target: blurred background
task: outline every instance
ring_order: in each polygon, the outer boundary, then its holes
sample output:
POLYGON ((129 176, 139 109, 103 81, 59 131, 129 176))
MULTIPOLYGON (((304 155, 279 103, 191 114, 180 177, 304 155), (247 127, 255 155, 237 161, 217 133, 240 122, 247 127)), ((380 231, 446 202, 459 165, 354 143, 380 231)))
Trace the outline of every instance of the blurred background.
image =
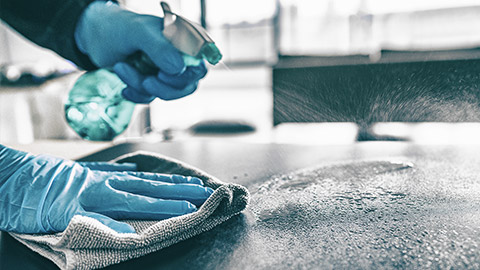
MULTIPOLYGON (((206 27, 225 57, 217 67, 209 66, 209 72, 193 95, 176 101, 156 100, 149 105, 138 105, 128 130, 113 141, 138 140, 185 140, 209 138, 262 142, 308 144, 342 144, 365 140, 409 140, 421 143, 478 143, 480 136, 480 63, 480 4, 478 0, 261 0, 178 0, 168 2, 174 11, 206 27)), ((33 44, 2 23, 0 27, 0 143, 15 145, 41 145, 52 141, 59 145, 63 142, 77 141, 83 150, 86 145, 100 146, 82 141, 66 124, 63 113, 63 103, 70 88, 81 73, 74 65, 52 53, 33 44)), ((158 15, 163 14, 157 0, 122 0, 124 6, 137 12, 158 15)))

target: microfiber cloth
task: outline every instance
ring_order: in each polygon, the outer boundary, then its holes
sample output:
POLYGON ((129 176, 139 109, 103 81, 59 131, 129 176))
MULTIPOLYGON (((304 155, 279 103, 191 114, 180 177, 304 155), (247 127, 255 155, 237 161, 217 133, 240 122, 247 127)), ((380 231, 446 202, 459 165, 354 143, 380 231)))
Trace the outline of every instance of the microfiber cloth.
POLYGON ((28 247, 51 260, 62 269, 95 269, 139 257, 164 248, 209 230, 236 215, 246 208, 249 198, 249 194, 246 188, 240 185, 224 183, 212 176, 196 168, 174 159, 156 154, 144 152, 137 152, 116 158, 114 161, 119 163, 128 162, 136 163, 139 171, 147 171, 161 173, 194 176, 201 178, 205 185, 215 190, 214 192, 196 212, 190 214, 159 221, 131 220, 124 221, 133 226, 137 233, 127 234, 120 234, 92 218, 75 215, 64 232, 54 234, 40 235, 18 234, 10 233, 13 237, 28 247))

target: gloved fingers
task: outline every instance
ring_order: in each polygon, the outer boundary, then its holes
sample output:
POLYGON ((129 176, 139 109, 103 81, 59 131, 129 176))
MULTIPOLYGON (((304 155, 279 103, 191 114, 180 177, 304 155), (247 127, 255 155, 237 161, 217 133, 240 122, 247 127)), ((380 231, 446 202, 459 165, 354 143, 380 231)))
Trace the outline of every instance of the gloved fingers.
POLYGON ((112 188, 134 194, 155 198, 167 200, 183 200, 188 201, 198 206, 204 203, 207 198, 214 192, 211 188, 195 184, 180 184, 166 183, 158 181, 144 180, 140 179, 136 180, 126 179, 110 179, 109 183, 112 188))
POLYGON ((81 166, 86 167, 92 170, 103 171, 136 171, 137 169, 137 164, 135 163, 120 163, 100 162, 78 162, 81 166))
POLYGON ((129 65, 123 62, 120 62, 115 64, 113 68, 114 72, 118 75, 119 78, 129 86, 137 89, 141 89, 142 87, 142 83, 145 78, 146 77, 139 73, 136 69, 129 65))
POLYGON ((207 70, 204 64, 194 67, 187 68, 185 72, 176 76, 167 74, 161 71, 158 73, 157 77, 151 76, 146 78, 137 71, 136 69, 125 63, 121 62, 114 65, 114 70, 121 80, 129 86, 123 90, 123 95, 128 99, 137 103, 148 103, 152 101, 154 97, 158 97, 164 100, 171 100, 180 98, 188 95, 192 93, 196 90, 199 79, 203 78, 206 74, 207 70))
POLYGON ((197 210, 196 206, 189 202, 182 200, 170 200, 158 199, 121 191, 116 191, 114 196, 112 196, 102 204, 97 204, 87 210, 94 212, 116 219, 164 219, 191 213, 197 210))
POLYGON ((164 174, 160 173, 142 172, 127 172, 128 174, 142 179, 155 181, 159 181, 167 183, 182 184, 193 184, 202 185, 203 187, 204 184, 202 180, 196 177, 188 176, 184 176, 176 174, 164 174))
POLYGON ((157 77, 151 76, 146 79, 144 75, 140 74, 135 68, 123 62, 119 62, 114 66, 114 70, 121 80, 125 82, 128 86, 123 92, 124 96, 131 101, 138 103, 149 103, 156 97, 166 100, 178 99, 194 92, 197 87, 198 81, 206 75, 207 69, 203 62, 197 66, 190 66, 182 73, 178 75, 170 75, 160 70, 157 77))
POLYGON ((126 88, 122 90, 122 95, 127 99, 135 103, 142 104, 148 104, 153 101, 156 97, 148 94, 144 94, 143 91, 140 91, 137 89, 130 87, 127 86, 126 88))
POLYGON ((90 217, 95 219, 99 221, 110 228, 119 233, 134 233, 136 232, 134 228, 130 225, 126 223, 117 221, 111 218, 104 215, 98 213, 90 212, 85 211, 85 212, 80 213, 80 215, 90 217))
POLYGON ((156 66, 165 73, 173 75, 182 73, 186 67, 180 52, 164 37, 160 27, 161 24, 163 27, 163 20, 159 20, 160 18, 151 16, 147 18, 150 22, 145 24, 145 26, 140 34, 143 37, 139 39, 139 49, 146 53, 156 66), (157 22, 153 21, 157 19, 157 22))
POLYGON ((140 103, 147 104, 154 100, 156 96, 153 96, 144 91, 143 88, 142 83, 145 77, 141 74, 133 67, 123 62, 118 62, 120 63, 115 64, 113 68, 114 71, 123 82, 127 84, 127 86, 122 92, 123 96, 129 100, 136 103, 140 103))
POLYGON ((153 76, 149 76, 151 77, 147 77, 143 83, 144 88, 147 92, 164 100, 172 100, 181 98, 191 94, 197 89, 198 81, 193 82, 182 89, 177 89, 162 82, 157 78, 153 76))
POLYGON ((186 70, 182 73, 178 75, 173 76, 160 71, 157 76, 159 80, 167 85, 171 86, 178 89, 183 89, 190 84, 203 78, 207 73, 207 69, 203 61, 197 66, 188 66, 186 70))

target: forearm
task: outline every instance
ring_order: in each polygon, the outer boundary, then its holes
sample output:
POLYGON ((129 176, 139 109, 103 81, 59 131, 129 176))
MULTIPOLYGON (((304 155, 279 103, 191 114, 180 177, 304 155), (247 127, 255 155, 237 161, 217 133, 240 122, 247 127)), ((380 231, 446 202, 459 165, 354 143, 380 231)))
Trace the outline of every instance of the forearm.
POLYGON ((78 19, 88 4, 95 0, 45 0, 41 1, 23 0, 1 0, 0 18, 17 31, 40 46, 53 50, 61 56, 73 62, 80 67, 86 69, 95 69, 96 67, 87 56, 80 52, 75 43, 74 36, 75 29, 78 19))

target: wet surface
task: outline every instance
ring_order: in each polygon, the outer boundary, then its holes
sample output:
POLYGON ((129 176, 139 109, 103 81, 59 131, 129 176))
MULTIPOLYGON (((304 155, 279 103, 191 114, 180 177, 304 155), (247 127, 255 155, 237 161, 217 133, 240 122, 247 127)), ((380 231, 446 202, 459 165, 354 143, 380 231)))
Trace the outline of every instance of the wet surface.
POLYGON ((410 164, 379 162, 348 163, 309 170, 273 178, 254 191, 251 207, 255 220, 249 235, 244 244, 252 251, 247 258, 235 258, 232 265, 248 260, 255 261, 263 268, 287 268, 291 266, 305 268, 422 268, 426 267, 445 268, 479 268, 480 225, 479 214, 480 182, 470 187, 477 190, 466 192, 463 186, 459 186, 436 174, 428 173, 410 164), (272 254, 270 250, 283 250, 272 254), (267 247, 264 243, 270 243, 267 247))
MULTIPOLYGON (((197 152, 182 152, 182 144, 126 147, 123 152, 141 149, 160 152, 183 160, 200 167, 226 181, 241 183, 249 188, 252 196, 249 210, 210 231, 155 253, 108 268, 111 269, 293 269, 418 269, 429 268, 480 269, 480 164, 480 146, 421 146, 398 142, 383 143, 369 143, 332 147, 306 147, 278 145, 192 144, 187 147, 197 152)), ((41 267, 37 256, 18 247, 12 249, 6 246, 21 245, 3 233, 0 240, 1 262, 10 254, 19 258, 19 254, 33 265, 23 269, 50 269, 48 262, 41 267)), ((104 152, 103 157, 108 159, 112 152, 104 152)), ((101 161, 102 155, 92 157, 101 161)))

